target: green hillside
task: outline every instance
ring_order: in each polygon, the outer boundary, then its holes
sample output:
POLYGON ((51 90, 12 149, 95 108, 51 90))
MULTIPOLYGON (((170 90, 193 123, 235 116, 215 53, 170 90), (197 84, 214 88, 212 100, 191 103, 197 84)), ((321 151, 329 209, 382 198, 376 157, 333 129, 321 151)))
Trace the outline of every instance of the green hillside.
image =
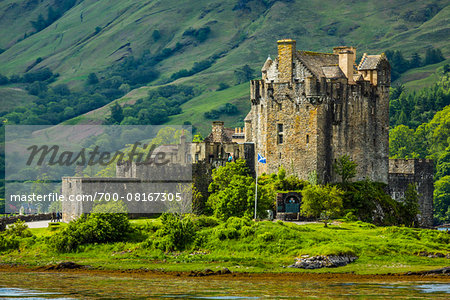
MULTIPOLYGON (((190 121, 203 131, 209 121, 202 116, 204 112, 229 102, 237 105, 240 110, 238 116, 224 116, 225 121, 231 126, 239 125, 248 110, 248 85, 243 84, 221 92, 215 92, 221 82, 235 86, 234 70, 247 64, 256 71, 254 76, 258 76, 259 71, 268 54, 276 57, 276 40, 287 37, 296 39, 298 49, 330 52, 334 45, 352 45, 357 47, 359 57, 364 52, 377 53, 389 50, 400 50, 407 57, 416 52, 423 56, 427 47, 441 48, 445 58, 450 56, 448 44, 450 7, 447 1, 412 1, 408 0, 380 1, 313 1, 272 0, 192 1, 155 0, 147 1, 115 0, 108 1, 76 0, 24 0, 18 1, 6 0, 0 2, 0 28, 7 28, 0 37, 0 48, 5 50, 0 55, 0 73, 8 76, 48 68, 60 75, 54 84, 67 83, 71 89, 82 90, 89 73, 94 72, 104 77, 109 75, 105 70, 122 62, 127 56, 141 57, 145 52, 156 57, 168 49, 173 51, 162 57, 152 68, 160 73, 158 79, 145 83, 149 86, 163 85, 172 82, 171 75, 183 69, 190 70, 196 62, 208 60, 212 63, 210 67, 173 82, 201 87, 203 93, 182 105, 182 113, 171 117, 170 123, 190 121), (41 31, 36 28, 39 20, 47 23, 41 31), (60 12, 50 22, 50 10, 60 12)), ((110 108, 103 108, 68 121, 72 124, 80 122, 101 122, 108 113, 110 108)), ((443 64, 429 65, 418 76, 415 69, 401 78, 402 82, 419 79, 426 82, 436 67, 443 64)), ((142 88, 130 92, 119 100, 121 103, 143 99, 150 88, 142 88)))
POLYGON ((33 101, 36 97, 28 94, 26 91, 19 87, 0 87, 0 96, 1 102, 0 113, 3 114, 10 111, 15 108, 19 106, 25 106, 29 103, 33 101))

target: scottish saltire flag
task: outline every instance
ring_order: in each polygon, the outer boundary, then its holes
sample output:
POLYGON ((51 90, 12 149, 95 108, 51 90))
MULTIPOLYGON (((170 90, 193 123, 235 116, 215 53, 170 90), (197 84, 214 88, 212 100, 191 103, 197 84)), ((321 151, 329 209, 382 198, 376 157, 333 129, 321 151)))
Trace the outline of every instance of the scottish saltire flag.
POLYGON ((266 158, 261 155, 258 153, 258 157, 257 159, 259 163, 267 164, 266 163, 266 158))

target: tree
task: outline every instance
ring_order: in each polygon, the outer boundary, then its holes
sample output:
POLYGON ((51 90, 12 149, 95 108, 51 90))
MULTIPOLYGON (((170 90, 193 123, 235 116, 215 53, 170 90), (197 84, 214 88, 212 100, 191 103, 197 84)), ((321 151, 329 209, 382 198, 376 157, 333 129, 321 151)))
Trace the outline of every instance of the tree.
POLYGON ((108 124, 119 124, 123 121, 124 117, 123 110, 121 106, 116 102, 114 105, 112 105, 110 109, 111 113, 110 117, 107 120, 108 124))
POLYGON ((412 68, 416 68, 422 66, 422 60, 420 56, 417 52, 416 52, 412 54, 410 62, 410 67, 412 68))
POLYGON ((94 85, 98 83, 99 81, 97 75, 94 73, 90 73, 88 76, 87 84, 88 83, 90 85, 94 85))
POLYGON ((161 37, 161 34, 159 30, 154 30, 152 34, 152 37, 154 41, 158 41, 161 37))
POLYGON ((253 77, 255 71, 248 65, 247 64, 242 67, 237 69, 234 71, 234 75, 236 80, 237 85, 238 84, 242 83, 247 82, 253 77))
POLYGON ((195 136, 194 134, 193 141, 195 143, 199 143, 203 141, 203 136, 202 138, 201 134, 196 134, 195 136))
POLYGON ((355 177, 357 164, 350 159, 350 156, 346 155, 341 155, 333 165, 333 168, 336 173, 337 174, 341 176, 342 183, 346 183, 350 179, 354 177, 355 177))
MULTIPOLYGON (((255 189, 255 179, 249 175, 249 170, 244 160, 239 159, 235 162, 229 162, 224 166, 213 170, 212 181, 208 189, 211 194, 208 199, 207 204, 217 218, 225 220, 232 216, 239 217, 245 216, 252 218, 254 213, 255 189)), ((265 215, 266 210, 271 208, 273 200, 273 190, 270 185, 258 185, 258 196, 257 215, 261 217, 265 215)))
POLYGON ((399 125, 390 130, 389 135, 389 156, 392 158, 406 158, 411 155, 414 151, 413 147, 414 137, 414 130, 409 128, 408 126, 403 125, 399 125))
POLYGON ((425 62, 426 65, 430 64, 434 64, 442 61, 445 60, 440 49, 439 48, 435 49, 431 48, 426 49, 425 62))
POLYGON ((4 85, 8 83, 9 81, 7 77, 1 74, 0 75, 0 85, 4 85))
POLYGON ((450 222, 450 176, 444 176, 435 183, 434 196, 434 216, 436 220, 440 223, 446 223, 450 222))
POLYGON ((403 209, 401 210, 403 215, 403 221, 406 225, 411 226, 415 223, 417 219, 417 215, 420 213, 419 206, 419 195, 415 184, 409 184, 405 193, 405 196, 403 204, 403 209))
POLYGON ((327 227, 328 221, 330 218, 338 216, 341 212, 343 208, 343 191, 335 186, 325 185, 327 186, 317 185, 309 185, 302 190, 302 198, 301 213, 308 217, 321 217, 324 221, 324 226, 327 227))

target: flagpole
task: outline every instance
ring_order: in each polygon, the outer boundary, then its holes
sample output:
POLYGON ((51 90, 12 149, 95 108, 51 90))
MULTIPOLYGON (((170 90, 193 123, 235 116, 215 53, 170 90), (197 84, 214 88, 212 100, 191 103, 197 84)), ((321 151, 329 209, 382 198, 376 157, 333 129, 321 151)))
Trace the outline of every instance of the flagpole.
POLYGON ((257 215, 257 199, 258 183, 258 174, 257 170, 258 168, 258 164, 257 162, 255 170, 256 174, 256 180, 255 197, 255 207, 254 218, 256 221, 257 215))

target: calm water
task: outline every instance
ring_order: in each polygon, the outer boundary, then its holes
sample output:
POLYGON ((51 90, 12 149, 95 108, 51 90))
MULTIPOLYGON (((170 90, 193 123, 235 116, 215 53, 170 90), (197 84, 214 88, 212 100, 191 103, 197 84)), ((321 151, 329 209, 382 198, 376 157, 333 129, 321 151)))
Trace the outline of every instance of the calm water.
POLYGON ((333 282, 332 277, 324 281, 300 280, 293 277, 280 277, 272 276, 268 278, 254 277, 243 278, 223 277, 218 276, 197 278, 166 276, 145 277, 127 274, 121 277, 95 274, 47 273, 0 273, 0 299, 82 299, 115 298, 166 299, 271 299, 330 298, 379 298, 450 299, 450 282, 379 282, 373 283, 333 282))

